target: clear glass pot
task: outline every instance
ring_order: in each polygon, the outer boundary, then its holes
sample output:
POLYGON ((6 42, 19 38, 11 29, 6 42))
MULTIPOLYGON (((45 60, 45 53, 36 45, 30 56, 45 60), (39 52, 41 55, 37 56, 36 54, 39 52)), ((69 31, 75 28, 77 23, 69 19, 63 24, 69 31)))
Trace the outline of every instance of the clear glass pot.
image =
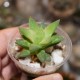
MULTIPOLYGON (((56 31, 57 34, 62 36, 64 39, 61 43, 64 45, 65 45, 64 56, 65 57, 63 62, 62 63, 58 65, 54 65, 46 68, 38 68, 27 66, 22 64, 17 60, 16 60, 14 56, 16 52, 14 48, 15 43, 16 39, 21 37, 19 33, 15 33, 17 34, 9 41, 7 52, 8 50, 8 54, 17 67, 24 72, 27 72, 25 73, 29 74, 33 76, 37 76, 49 74, 54 73, 58 68, 59 70, 59 67, 63 65, 69 58, 71 54, 72 48, 72 44, 70 39, 66 32, 64 32, 59 26, 56 31)), ((45 25, 47 25, 46 22, 45 25)), ((24 25, 21 26, 24 27, 24 25)), ((39 22, 39 24, 40 24, 40 23, 39 22)), ((28 27, 28 24, 27 25, 28 27)), ((26 27, 25 26, 25 28, 26 28, 26 27)))

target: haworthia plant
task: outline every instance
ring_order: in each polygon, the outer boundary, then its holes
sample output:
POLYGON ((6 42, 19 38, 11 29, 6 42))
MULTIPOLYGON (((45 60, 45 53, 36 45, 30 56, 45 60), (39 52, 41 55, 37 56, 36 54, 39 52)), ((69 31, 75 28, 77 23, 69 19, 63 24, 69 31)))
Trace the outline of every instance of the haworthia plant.
POLYGON ((51 46, 55 45, 59 43, 63 40, 62 36, 60 36, 56 34, 53 35, 54 32, 55 34, 55 31, 59 25, 60 20, 58 20, 52 23, 47 26, 46 27, 43 22, 43 25, 41 22, 41 25, 38 25, 38 24, 35 20, 30 17, 29 20, 29 27, 27 28, 21 27, 20 26, 19 31, 22 37, 22 39, 20 39, 16 40, 16 43, 17 45, 22 47, 23 49, 19 54, 17 57, 20 58, 24 58, 28 56, 34 55, 38 56, 36 57, 41 61, 39 62, 44 62, 52 60, 51 59, 51 58, 49 54, 45 52, 45 49, 51 46))

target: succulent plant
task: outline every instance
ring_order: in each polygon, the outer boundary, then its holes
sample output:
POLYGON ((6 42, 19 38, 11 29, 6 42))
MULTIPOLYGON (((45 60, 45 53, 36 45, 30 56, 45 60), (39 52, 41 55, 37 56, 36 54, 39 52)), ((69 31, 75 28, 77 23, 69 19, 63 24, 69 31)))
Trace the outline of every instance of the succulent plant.
POLYGON ((49 47, 57 44, 62 41, 63 38, 61 38, 63 37, 56 34, 55 35, 55 31, 59 25, 60 20, 58 20, 50 24, 46 27, 46 26, 42 24, 38 25, 38 24, 35 20, 30 17, 29 20, 29 27, 25 28, 23 27, 19 27, 19 31, 22 37, 22 39, 17 39, 16 42, 17 45, 22 47, 23 48, 21 52, 18 52, 20 53, 16 56, 19 58, 24 58, 28 56, 34 56, 35 55, 38 59, 40 62, 46 62, 49 61, 47 62, 51 61, 50 53, 49 55, 47 52, 46 54, 45 49, 49 47))

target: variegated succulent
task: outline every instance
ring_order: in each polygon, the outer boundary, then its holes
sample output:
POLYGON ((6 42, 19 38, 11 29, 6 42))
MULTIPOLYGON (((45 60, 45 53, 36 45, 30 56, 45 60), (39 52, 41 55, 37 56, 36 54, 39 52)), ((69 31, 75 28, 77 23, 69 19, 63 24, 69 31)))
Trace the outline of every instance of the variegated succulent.
POLYGON ((29 20, 29 27, 25 28, 23 27, 19 27, 19 31, 22 37, 22 39, 17 39, 16 42, 17 45, 22 47, 23 49, 18 56, 18 58, 24 58, 28 56, 34 56, 34 55, 38 58, 40 62, 44 62, 52 60, 51 59, 50 54, 46 53, 45 50, 47 48, 51 46, 53 46, 59 43, 63 40, 62 36, 60 36, 56 34, 55 33, 54 35, 55 31, 59 25, 60 20, 58 20, 50 24, 46 27, 46 26, 42 24, 38 24, 35 20, 30 17, 29 20))

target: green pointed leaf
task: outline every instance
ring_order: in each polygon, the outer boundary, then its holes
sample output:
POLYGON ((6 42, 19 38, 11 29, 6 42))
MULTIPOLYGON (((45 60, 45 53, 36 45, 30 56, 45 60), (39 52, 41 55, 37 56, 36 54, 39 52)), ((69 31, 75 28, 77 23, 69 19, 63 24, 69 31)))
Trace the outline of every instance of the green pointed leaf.
POLYGON ((59 25, 60 20, 58 20, 50 24, 46 27, 44 31, 46 36, 47 37, 52 36, 52 35, 55 31, 59 25))
POLYGON ((39 44, 43 39, 45 35, 42 27, 39 27, 39 30, 36 31, 36 37, 34 42, 35 44, 39 44))
POLYGON ((34 54, 36 53, 34 52, 36 52, 42 48, 41 46, 33 44, 31 44, 29 48, 30 52, 34 54))
POLYGON ((16 55, 17 60, 19 58, 24 58, 28 56, 30 56, 30 51, 28 50, 24 50, 22 51, 16 55))
POLYGON ((47 62, 51 61, 51 58, 49 54, 48 54, 43 50, 41 51, 37 54, 38 59, 42 62, 46 62, 49 61, 47 62))
POLYGON ((22 39, 18 39, 17 41, 16 39, 16 44, 24 48, 29 48, 30 44, 27 40, 22 39))
POLYGON ((30 17, 29 20, 29 25, 30 29, 35 30, 33 31, 37 31, 39 29, 38 25, 35 20, 30 17))
POLYGON ((54 37, 53 35, 51 39, 52 43, 51 41, 52 44, 57 44, 63 40, 63 37, 58 35, 54 35, 54 37))
POLYGON ((57 44, 63 40, 63 37, 61 36, 55 35, 51 37, 51 41, 48 45, 47 44, 45 48, 52 46, 57 44))
POLYGON ((38 25, 34 19, 30 18, 29 19, 29 25, 30 29, 34 30, 36 34, 36 37, 34 43, 37 44, 44 38, 44 33, 43 28, 38 25))
POLYGON ((24 39, 24 37, 27 39, 31 42, 34 42, 35 38, 35 32, 32 31, 32 30, 20 27, 19 29, 20 33, 24 39))
POLYGON ((40 43, 40 45, 44 45, 45 46, 51 42, 51 37, 47 37, 43 39, 40 43))
MULTIPOLYGON (((56 35, 52 36, 50 39, 49 37, 49 42, 48 43, 44 42, 45 44, 42 43, 41 45, 43 50, 44 49, 45 49, 49 47, 57 44, 63 40, 63 37, 56 35)), ((46 41, 47 41, 47 40, 46 39, 46 41)))

